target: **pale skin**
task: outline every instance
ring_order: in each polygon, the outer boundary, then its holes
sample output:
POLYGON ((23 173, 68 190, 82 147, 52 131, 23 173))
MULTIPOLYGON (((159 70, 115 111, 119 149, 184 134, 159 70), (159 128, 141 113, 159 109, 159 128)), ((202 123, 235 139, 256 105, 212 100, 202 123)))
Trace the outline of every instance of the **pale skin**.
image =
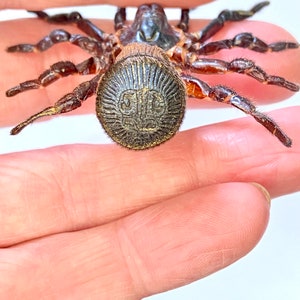
MULTIPOLYGON (((267 226, 269 215, 269 194, 271 198, 300 190, 300 139, 299 107, 278 110, 270 113, 293 139, 293 148, 286 148, 254 121, 250 117, 202 127, 179 133, 170 141, 152 150, 139 152, 126 150, 116 145, 71 145, 4 155, 0 156, 0 246, 0 299, 100 299, 137 299, 183 285, 206 276, 223 268, 244 256, 257 244, 267 226)), ((42 54, 8 54, 1 51, 0 90, 4 91, 25 79, 33 78, 52 63, 64 59, 64 54, 79 62, 86 56, 81 50, 68 45, 60 45, 42 54)), ((8 100, 2 91, 0 106, 0 126, 12 125, 53 102, 77 84, 83 81, 82 77, 69 77, 51 88, 25 93, 8 100)), ((1 27, 1 49, 20 42, 36 41, 56 26, 38 22, 38 29, 34 30, 37 20, 2 22, 1 27), (22 23, 23 33, 18 29, 22 23)), ((271 73, 276 72, 294 82, 300 82, 298 67, 294 62, 300 59, 299 50, 264 56, 250 52, 251 58, 271 73)), ((252 87, 249 92, 245 83, 251 80, 237 75, 230 86, 237 89, 240 94, 253 96, 257 104, 275 101, 286 98, 291 93, 279 88, 267 87, 251 81, 252 87)), ((8 6, 29 9, 39 9, 70 4, 68 0, 57 0, 56 3, 46 1, 28 6, 27 1, 10 1, 8 6)), ((272 40, 293 40, 289 34, 280 29, 273 37, 274 25, 263 24, 265 30, 258 35, 272 40)), ((233 24, 217 35, 218 40, 239 31, 239 24, 233 24)), ((94 112, 94 101, 90 98, 77 113, 94 112)), ((112 30, 108 23, 97 20, 96 24, 105 30, 112 30)), ((254 32, 260 25, 249 22, 247 30, 254 32)), ((242 50, 232 50, 231 57, 246 55, 242 50)), ((200 28, 204 23, 199 20, 192 24, 193 29, 200 28)), ((141 1, 126 1, 130 5, 139 5, 141 1)), ((189 1, 190 5, 199 5, 202 1, 189 1)), ((226 53, 221 52, 218 57, 226 58, 226 53)), ((79 5, 83 1, 72 2, 79 5)), ((124 1, 112 1, 118 4, 124 1)), ((84 1, 88 4, 94 1, 84 1)))

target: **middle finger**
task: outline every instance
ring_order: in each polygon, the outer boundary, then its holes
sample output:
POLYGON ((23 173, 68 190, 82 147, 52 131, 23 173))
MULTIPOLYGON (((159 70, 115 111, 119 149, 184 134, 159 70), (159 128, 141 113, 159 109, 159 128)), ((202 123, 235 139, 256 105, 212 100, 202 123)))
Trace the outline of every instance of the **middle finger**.
POLYGON ((300 130, 298 119, 299 109, 291 108, 274 115, 296 140, 292 149, 285 148, 263 129, 259 129, 253 120, 246 118, 203 127, 179 133, 170 141, 154 149, 139 152, 126 150, 116 146, 84 145, 65 146, 5 155, 0 158, 0 187, 0 199, 5 199, 1 202, 0 213, 1 240, 3 244, 10 244, 43 235, 92 227, 125 216, 142 208, 188 192, 194 189, 221 182, 241 181, 246 182, 258 182, 267 188, 273 197, 299 189, 300 164, 299 159, 300 145, 296 138, 300 130))

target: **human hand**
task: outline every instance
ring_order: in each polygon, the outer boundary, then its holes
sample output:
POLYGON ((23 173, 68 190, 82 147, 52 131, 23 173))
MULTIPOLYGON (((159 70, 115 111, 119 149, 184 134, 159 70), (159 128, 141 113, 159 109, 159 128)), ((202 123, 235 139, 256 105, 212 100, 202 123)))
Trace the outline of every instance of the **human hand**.
MULTIPOLYGON (((139 152, 128 151, 113 145, 73 145, 4 155, 0 158, 1 182, 1 217, 0 288, 0 298, 38 299, 42 297, 56 298, 135 299, 182 285, 221 269, 237 260, 251 250, 260 238, 267 224, 269 205, 263 192, 250 182, 257 182, 265 186, 273 197, 299 190, 299 160, 300 144, 297 138, 300 129, 298 120, 299 108, 276 111, 272 115, 294 139, 293 148, 286 149, 252 120, 248 118, 203 127, 179 133, 171 141, 152 150, 139 152)), ((24 55, 2 54, 3 67, 0 71, 2 91, 22 80, 37 76, 37 70, 43 70, 51 63, 62 59, 64 51, 57 47, 48 51, 47 58, 42 55, 30 55, 30 63, 24 55), (20 69, 20 65, 25 66, 22 74, 11 74, 20 69)), ((77 84, 83 78, 68 78, 63 84, 58 82, 50 93, 46 94, 45 90, 35 91, 36 99, 32 99, 32 93, 25 93, 9 101, 3 96, 0 110, 2 126, 21 119, 25 113, 29 115, 70 88, 65 86, 67 80, 77 84)), ((13 21, 2 24, 2 48, 28 39, 37 40, 49 32, 49 24, 39 24, 39 32, 33 32, 32 28, 37 20, 13 21), (16 36, 20 23, 26 36, 16 36)), ((287 78, 299 83, 299 76, 292 65, 286 64, 282 71, 288 73, 287 78)), ((273 88, 258 85, 257 99, 263 99, 266 87, 271 96, 273 88)), ((75 61, 81 61, 83 54, 77 49, 72 48, 75 61)), ((250 53, 260 65, 265 66, 265 57, 250 53)), ((285 97, 287 92, 275 88, 277 99, 285 97)), ((93 101, 88 102, 85 111, 92 111, 93 101)), ((275 39, 291 39, 285 33, 275 39)), ((286 57, 296 56, 298 51, 290 51, 286 57)), ((271 57, 267 69, 275 69, 271 57)), ((201 27, 199 20, 192 28, 201 27)), ((104 29, 103 22, 96 23, 104 29)), ((250 93, 241 87, 242 92, 250 93)))

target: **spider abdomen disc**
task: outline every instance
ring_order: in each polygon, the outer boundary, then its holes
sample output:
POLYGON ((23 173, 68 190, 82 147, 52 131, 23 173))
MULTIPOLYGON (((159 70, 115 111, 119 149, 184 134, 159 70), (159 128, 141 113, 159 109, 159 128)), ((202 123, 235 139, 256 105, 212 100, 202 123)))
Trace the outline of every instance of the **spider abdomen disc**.
POLYGON ((116 142, 130 149, 145 149, 156 146, 169 139, 178 131, 184 115, 186 97, 185 86, 178 73, 164 52, 160 48, 143 44, 138 44, 134 43, 125 47, 116 59, 116 61, 103 77, 98 87, 96 108, 98 117, 103 127, 109 136, 116 142))

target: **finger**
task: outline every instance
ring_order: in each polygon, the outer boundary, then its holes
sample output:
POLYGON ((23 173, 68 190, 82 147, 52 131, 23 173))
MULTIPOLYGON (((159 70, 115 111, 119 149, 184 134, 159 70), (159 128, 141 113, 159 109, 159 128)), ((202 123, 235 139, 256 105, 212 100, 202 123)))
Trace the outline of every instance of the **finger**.
POLYGON ((91 227, 120 218, 148 206, 188 192, 197 188, 208 186, 213 183, 238 181, 247 182, 258 182, 267 188, 273 197, 300 190, 300 163, 299 159, 300 149, 299 133, 300 127, 298 120, 300 107, 280 110, 271 114, 294 139, 293 148, 286 148, 250 118, 246 118, 202 127, 177 134, 172 140, 149 151, 129 151, 114 145, 99 146, 95 145, 72 145, 4 155, 0 159, 0 199, 8 199, 0 203, 0 211, 1 245, 9 245, 39 236, 91 227))
POLYGON ((6 283, 2 285, 7 289, 1 289, 1 298, 6 299, 8 291, 13 287, 15 298, 38 299, 45 295, 51 298, 56 294, 65 299, 75 295, 79 299, 91 297, 97 299, 137 299, 183 285, 206 276, 231 264, 246 254, 257 244, 267 225, 269 213, 269 205, 263 192, 252 184, 235 183, 217 185, 195 190, 188 193, 154 205, 118 221, 98 227, 77 232, 64 233, 32 241, 10 248, 1 250, 2 265, 8 266, 5 275, 1 276, 6 283), (10 257, 14 257, 13 263, 10 257))
MULTIPOLYGON (((53 63, 66 59, 79 63, 90 56, 77 47, 65 44, 59 44, 46 52, 37 54, 11 53, 4 53, 0 58, 3 62, 0 72, 0 78, 5 78, 0 84, 0 89, 4 91, 26 80, 36 78, 53 63)), ((1 94, 0 108, 1 116, 0 122, 1 126, 14 124, 52 104, 65 94, 71 91, 82 82, 91 78, 86 76, 74 76, 60 80, 47 88, 23 93, 9 99, 5 97, 4 93, 1 94)), ((241 49, 235 49, 228 51, 223 51, 218 54, 219 58, 229 61, 237 57, 245 57, 245 54, 270 74, 286 77, 289 81, 300 82, 300 76, 295 61, 300 61, 300 51, 296 50, 286 51, 279 53, 261 54, 241 49)), ((290 91, 277 87, 263 85, 248 76, 237 74, 229 74, 225 75, 200 75, 202 79, 212 85, 219 84, 228 85, 239 93, 256 101, 268 103, 283 99, 291 95, 290 91)), ((0 45, 4 50, 7 46, 23 42, 30 42, 35 43, 57 26, 47 24, 38 20, 32 19, 6 22, 1 23, 3 35, 0 45), (25 36, 12 35, 11 32, 18 32, 21 26, 24 33, 30 33, 30 37, 25 36), (39 31, 35 30, 36 26, 39 26, 39 31)), ((294 40, 291 36, 282 29, 270 24, 263 24, 265 30, 261 31, 261 23, 247 22, 247 30, 263 38, 268 42, 282 40, 294 40)), ((232 37, 240 31, 240 25, 235 22, 230 24, 218 35, 217 39, 232 37)), ((94 97, 84 103, 83 107, 73 112, 80 113, 94 112, 95 101, 94 97)), ((97 25, 106 31, 112 32, 112 21, 96 21, 97 25)), ((195 21, 190 29, 195 30, 203 27, 205 21, 195 21)), ((70 32, 76 32, 74 28, 66 27, 70 32)), ((191 101, 196 104, 202 101, 191 101)))
MULTIPOLYGON (((28 3, 28 1, 20 0, 22 1, 9 1, 9 3, 0 3, 0 8, 22 8, 31 10, 34 9, 45 9, 51 7, 55 7, 70 6, 70 1, 66 0, 62 0, 48 1, 28 3)), ((178 0, 166 1, 168 0, 163 0, 159 3, 166 7, 182 7, 182 6, 186 7, 186 3, 183 5, 182 1, 178 0)), ((83 2, 82 0, 73 0, 71 5, 91 5, 95 4, 98 5, 102 3, 97 0, 87 0, 83 2)), ((153 3, 153 0, 143 0, 141 1, 133 0, 126 1, 126 6, 137 6, 142 4, 153 3)), ((201 5, 205 3, 212 2, 211 0, 190 0, 188 4, 189 7, 193 7, 201 5)), ((124 0, 106 0, 104 4, 109 4, 117 6, 124 6, 124 0)))

